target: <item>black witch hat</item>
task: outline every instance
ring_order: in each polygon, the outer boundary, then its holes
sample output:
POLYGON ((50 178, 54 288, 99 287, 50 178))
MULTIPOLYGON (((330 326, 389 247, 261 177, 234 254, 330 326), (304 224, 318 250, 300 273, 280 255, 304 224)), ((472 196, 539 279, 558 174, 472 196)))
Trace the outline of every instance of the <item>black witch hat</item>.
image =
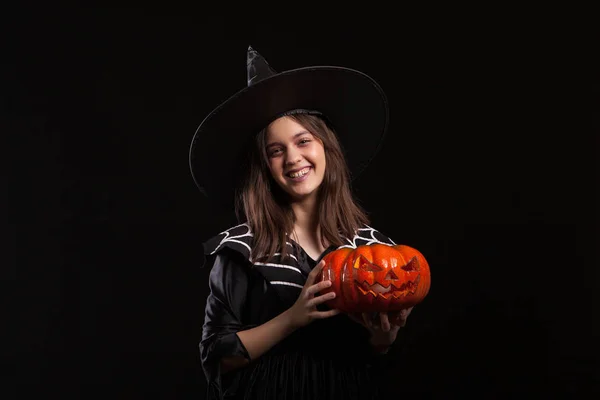
POLYGON ((337 135, 345 155, 352 179, 356 178, 368 165, 379 149, 387 129, 389 116, 387 99, 381 87, 370 77, 360 71, 338 66, 310 66, 277 73, 257 51, 249 47, 247 53, 247 86, 236 93, 212 111, 197 128, 190 147, 189 160, 192 177, 201 192, 217 203, 227 207, 233 203, 240 172, 251 141, 256 134, 274 120, 287 113, 304 112, 322 115, 337 135))

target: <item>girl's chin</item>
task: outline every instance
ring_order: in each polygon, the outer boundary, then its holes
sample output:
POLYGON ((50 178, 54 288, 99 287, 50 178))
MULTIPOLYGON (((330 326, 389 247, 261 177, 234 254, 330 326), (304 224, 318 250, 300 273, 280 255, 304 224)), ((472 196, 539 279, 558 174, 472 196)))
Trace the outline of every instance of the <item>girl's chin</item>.
POLYGON ((315 190, 299 191, 287 191, 287 193, 289 197, 292 202, 299 202, 304 201, 310 199, 315 196, 317 192, 315 188, 315 190))

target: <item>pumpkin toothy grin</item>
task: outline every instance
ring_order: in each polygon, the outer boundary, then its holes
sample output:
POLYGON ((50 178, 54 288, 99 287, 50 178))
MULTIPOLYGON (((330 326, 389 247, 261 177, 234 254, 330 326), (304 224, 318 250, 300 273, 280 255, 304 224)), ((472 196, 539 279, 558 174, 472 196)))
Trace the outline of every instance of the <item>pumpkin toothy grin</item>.
POLYGON ((366 281, 360 282, 356 281, 356 286, 363 295, 370 294, 375 297, 379 296, 389 300, 390 297, 397 298, 410 294, 414 294, 420 282, 420 275, 418 275, 415 280, 406 282, 397 287, 393 284, 386 286, 384 286, 379 283, 370 284, 366 281))

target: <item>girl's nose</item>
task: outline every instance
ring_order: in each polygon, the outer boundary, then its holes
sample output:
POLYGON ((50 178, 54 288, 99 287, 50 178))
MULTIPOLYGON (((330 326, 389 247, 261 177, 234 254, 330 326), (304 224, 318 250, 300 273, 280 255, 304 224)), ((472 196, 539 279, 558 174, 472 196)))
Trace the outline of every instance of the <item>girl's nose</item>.
POLYGON ((290 151, 286 152, 286 157, 285 161, 287 165, 292 165, 298 163, 301 159, 299 152, 294 150, 288 150, 290 151))

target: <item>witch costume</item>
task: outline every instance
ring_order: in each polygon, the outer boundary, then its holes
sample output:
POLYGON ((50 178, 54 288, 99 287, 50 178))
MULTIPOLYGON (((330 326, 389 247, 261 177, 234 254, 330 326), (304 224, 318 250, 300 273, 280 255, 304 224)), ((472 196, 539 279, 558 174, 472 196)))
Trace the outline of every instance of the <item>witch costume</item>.
MULTIPOLYGON (((291 307, 296 301, 311 271, 326 254, 341 247, 331 246, 315 261, 288 235, 286 258, 281 257, 281 248, 270 260, 252 260, 253 233, 247 224, 243 223, 224 231, 204 242, 205 268, 210 268, 209 279, 210 294, 207 299, 200 351, 202 366, 208 385, 207 399, 276 399, 280 400, 357 399, 374 399, 379 395, 378 372, 383 356, 375 352, 369 343, 369 331, 342 313, 329 318, 315 320, 282 340, 257 359, 252 360, 236 333, 264 324, 291 307), (250 361, 246 366, 221 374, 220 359, 231 356, 240 356, 250 361)), ((209 166, 215 149, 227 148, 228 154, 241 155, 254 134, 282 115, 299 112, 319 115, 337 131, 353 179, 361 173, 378 150, 388 126, 387 101, 380 87, 369 77, 361 72, 341 67, 309 67, 276 73, 251 46, 248 50, 248 86, 217 107, 201 124, 194 135, 190 151, 190 166, 194 180, 201 192, 217 203, 232 205, 241 162, 225 162, 215 169, 209 166)), ((376 243, 395 245, 392 240, 370 226, 364 226, 351 238, 343 238, 344 247, 355 248, 360 245, 376 243)))

